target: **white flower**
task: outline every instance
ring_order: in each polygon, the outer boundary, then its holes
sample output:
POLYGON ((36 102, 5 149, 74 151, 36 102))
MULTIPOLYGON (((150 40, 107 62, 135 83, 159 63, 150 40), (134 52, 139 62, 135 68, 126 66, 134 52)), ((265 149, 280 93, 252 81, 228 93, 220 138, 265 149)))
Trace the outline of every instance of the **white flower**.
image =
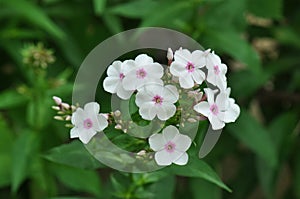
POLYGON ((101 114, 99 114, 100 107, 98 103, 94 102, 90 102, 85 105, 83 110, 82 108, 77 108, 76 112, 73 113, 71 121, 74 126, 71 130, 70 135, 71 138, 75 138, 79 137, 80 140, 85 144, 87 144, 91 139, 98 131, 102 131, 104 129, 108 126, 108 123, 105 117, 101 114))
POLYGON ((107 73, 108 77, 105 78, 103 84, 104 90, 111 93, 116 93, 118 97, 119 97, 122 99, 129 99, 133 92, 133 90, 125 90, 122 83, 125 76, 125 74, 129 71, 126 71, 127 67, 124 67, 124 64, 120 61, 114 61, 108 68, 107 73))
POLYGON ((212 129, 216 130, 221 129, 225 126, 225 123, 229 123, 230 122, 235 121, 239 114, 239 107, 235 104, 233 99, 228 97, 228 93, 224 92, 220 92, 216 97, 216 99, 214 98, 215 92, 212 90, 208 88, 204 89, 204 90, 206 94, 207 98, 208 101, 204 101, 199 103, 194 106, 194 110, 200 113, 208 118, 212 126, 212 129))
POLYGON ((200 89, 196 89, 198 90, 188 91, 188 97, 192 98, 196 101, 194 102, 198 102, 202 99, 203 93, 204 92, 200 92, 200 89))
POLYGON ((135 60, 128 60, 124 61, 124 67, 129 71, 125 76, 123 80, 123 85, 126 90, 135 90, 140 88, 146 84, 151 83, 159 84, 163 84, 161 79, 160 79, 163 75, 163 68, 159 63, 153 62, 153 59, 145 54, 141 54, 136 57, 135 60))
POLYGON ((205 77, 205 73, 200 69, 205 66, 205 59, 204 52, 203 52, 199 50, 193 51, 192 53, 186 49, 181 49, 176 51, 175 50, 174 60, 171 65, 170 67, 170 71, 172 75, 179 77, 179 82, 181 87, 184 88, 192 88, 194 85, 194 81, 198 84, 200 84, 204 81, 205 77))
POLYGON ((178 102, 179 96, 178 92, 175 86, 170 85, 164 86, 157 84, 155 85, 151 84, 145 86, 141 89, 137 93, 135 102, 139 108, 139 113, 142 117, 144 119, 148 120, 152 120, 157 114, 157 117, 161 120, 166 120, 170 118, 174 115, 176 111, 176 107, 174 103, 178 102))
MULTIPOLYGON (((231 90, 231 88, 227 88, 224 92, 226 93, 228 99, 228 103, 226 109, 224 117, 224 122, 228 123, 231 122, 235 122, 235 121, 238 117, 240 113, 240 108, 236 103, 235 105, 235 100, 233 98, 229 98, 231 90)), ((223 92, 222 90, 221 92, 223 92)))
POLYGON ((219 88, 223 88, 226 87, 226 77, 225 75, 227 71, 227 67, 225 64, 221 63, 221 61, 220 57, 213 52, 212 53, 208 53, 206 56, 206 66, 208 70, 207 79, 208 82, 219 88))
POLYGON ((149 137, 149 143, 151 148, 156 152, 154 156, 156 163, 161 166, 165 166, 169 165, 173 163, 180 165, 184 165, 187 164, 188 160, 188 155, 186 152, 190 146, 191 144, 191 139, 186 135, 180 134, 177 128, 171 125, 165 128, 161 134, 154 134, 149 137))

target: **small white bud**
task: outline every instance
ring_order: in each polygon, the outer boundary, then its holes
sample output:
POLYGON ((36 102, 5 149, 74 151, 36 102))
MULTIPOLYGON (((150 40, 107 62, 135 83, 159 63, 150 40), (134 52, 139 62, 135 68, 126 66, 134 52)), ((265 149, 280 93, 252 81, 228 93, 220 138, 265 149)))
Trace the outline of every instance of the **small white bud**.
POLYGON ((54 102, 58 105, 60 105, 62 103, 62 99, 56 96, 51 97, 53 98, 54 102))
POLYGON ((56 106, 52 106, 52 110, 53 108, 54 110, 59 111, 60 109, 60 107, 56 106))
POLYGON ((55 120, 64 121, 64 118, 61 116, 54 116, 54 118, 55 120))
POLYGON ((193 118, 188 118, 187 121, 191 123, 193 123, 197 122, 197 120, 193 118))
POLYGON ((146 151, 144 150, 142 150, 137 153, 138 156, 142 156, 146 154, 146 151))
POLYGON ((118 110, 117 109, 114 113, 114 116, 118 117, 121 116, 121 112, 118 110))
POLYGON ((71 120, 71 116, 69 115, 67 115, 65 119, 66 121, 70 121, 71 120))
POLYGON ((66 103, 61 103, 61 106, 66 110, 68 110, 70 107, 70 105, 66 103))
POLYGON ((167 59, 170 61, 174 60, 173 59, 173 52, 171 48, 168 48, 167 55, 167 59))
POLYGON ((118 123, 115 127, 115 129, 117 129, 121 130, 122 128, 123 127, 119 124, 118 123))

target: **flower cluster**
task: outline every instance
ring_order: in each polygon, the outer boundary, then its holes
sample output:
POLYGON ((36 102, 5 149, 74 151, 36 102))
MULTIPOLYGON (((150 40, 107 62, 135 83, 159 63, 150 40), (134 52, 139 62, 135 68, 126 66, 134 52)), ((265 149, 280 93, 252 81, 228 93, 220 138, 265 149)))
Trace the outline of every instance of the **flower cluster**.
MULTIPOLYGON (((240 114, 240 108, 230 96, 230 88, 227 87, 227 78, 226 80, 227 66, 221 60, 219 56, 209 50, 204 51, 198 50, 191 52, 189 50, 181 48, 174 53, 169 47, 167 55, 168 61, 168 66, 164 67, 145 54, 138 55, 134 60, 115 61, 107 68, 107 76, 104 80, 103 85, 105 91, 116 95, 123 100, 127 100, 134 96, 135 101, 141 120, 151 121, 155 119, 162 121, 171 121, 171 124, 178 124, 164 126, 162 130, 151 135, 148 139, 148 144, 151 150, 155 152, 154 158, 157 164, 162 166, 174 163, 180 165, 185 165, 188 161, 188 156, 187 151, 191 145, 192 141, 188 134, 184 135, 179 132, 178 127, 182 122, 197 122, 201 120, 208 119, 211 125, 214 130, 222 129, 226 123, 234 122, 240 114), (204 88, 202 93, 203 82, 209 83, 206 85, 212 85, 211 88, 204 88), (191 104, 185 99, 192 99, 191 104), (178 115, 184 118, 178 119, 178 115)), ((126 123, 126 129, 122 129, 122 121, 120 118, 121 112, 118 110, 109 114, 100 114, 100 105, 95 102, 90 102, 82 108, 77 108, 73 114, 71 120, 73 127, 71 131, 71 138, 78 137, 84 144, 88 143, 97 132, 102 131, 110 124, 126 133, 130 128, 131 121, 126 123), (114 121, 114 115, 117 116, 114 121)))

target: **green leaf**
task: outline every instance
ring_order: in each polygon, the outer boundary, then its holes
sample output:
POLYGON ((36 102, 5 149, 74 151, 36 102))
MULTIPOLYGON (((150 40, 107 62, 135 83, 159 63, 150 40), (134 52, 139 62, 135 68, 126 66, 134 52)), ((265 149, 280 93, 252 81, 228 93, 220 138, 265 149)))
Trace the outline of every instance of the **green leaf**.
POLYGON ((129 1, 128 3, 120 4, 114 7, 108 9, 108 13, 114 14, 131 18, 141 18, 150 16, 157 7, 160 4, 156 1, 150 0, 136 0, 134 1, 129 1))
POLYGON ((105 23, 108 28, 111 32, 111 33, 116 34, 117 34, 123 31, 123 27, 121 21, 118 16, 113 15, 113 14, 106 13, 102 16, 105 23))
POLYGON ((300 188, 299 190, 300 184, 300 156, 298 155, 297 154, 296 161, 296 162, 294 170, 295 171, 294 176, 293 174, 295 181, 294 179, 293 188, 295 189, 293 189, 295 193, 297 199, 300 199, 300 188))
POLYGON ((9 1, 3 1, 2 3, 10 9, 11 13, 18 17, 27 19, 27 20, 41 28, 46 32, 57 38, 61 39, 65 37, 65 35, 63 31, 45 14, 46 13, 30 1, 20 0, 11 0, 9 1))
POLYGON ((75 140, 71 142, 72 143, 62 145, 54 148, 50 150, 47 154, 43 155, 43 157, 50 161, 78 168, 89 169, 94 169, 98 168, 103 167, 103 165, 91 155, 80 141, 76 140, 75 140))
POLYGON ((283 0, 266 0, 262 1, 258 0, 248 0, 248 7, 249 11, 255 15, 262 17, 269 18, 279 19, 282 18, 283 0))
POLYGON ((102 188, 100 179, 96 171, 89 170, 85 170, 77 168, 60 165, 53 165, 53 171, 57 178, 66 186, 72 189, 77 191, 81 191, 89 193, 99 197, 102 195, 102 188))
POLYGON ((34 153, 38 143, 36 135, 32 132, 28 131, 24 131, 17 139, 14 144, 13 150, 12 165, 12 192, 16 192, 23 181, 24 181, 28 174, 29 165, 30 165, 32 157, 34 157, 34 153))
POLYGON ((165 4, 159 4, 159 7, 157 7, 153 10, 151 11, 155 11, 158 9, 162 9, 161 11, 154 13, 156 14, 150 13, 150 18, 148 14, 145 16, 143 21, 141 25, 141 27, 160 26, 164 25, 166 26, 170 26, 172 20, 177 19, 178 19, 178 17, 184 16, 183 14, 183 10, 189 10, 195 5, 191 2, 187 1, 179 1, 173 4, 172 3, 174 2, 167 1, 163 3, 165 4))
POLYGON ((175 176, 171 176, 173 175, 166 177, 156 182, 151 185, 150 185, 149 189, 153 194, 155 196, 149 198, 152 199, 172 199, 174 198, 175 184, 175 176))
POLYGON ((249 114, 246 110, 242 110, 238 120, 234 123, 227 126, 231 134, 252 150, 255 153, 260 157, 267 163, 268 163, 270 167, 275 168, 278 163, 278 158, 276 148, 272 140, 270 135, 264 127, 249 114))
POLYGON ((0 177, 1 175, 0 182, 0 187, 6 186, 10 184, 11 182, 11 171, 12 163, 11 156, 8 154, 0 154, 0 177))
POLYGON ((235 30, 228 29, 220 31, 218 30, 212 29, 208 29, 206 32, 205 36, 207 37, 207 41, 206 42, 208 43, 207 47, 215 49, 217 54, 219 54, 218 50, 229 54, 229 55, 245 64, 246 64, 248 70, 252 72, 256 75, 260 75, 262 72, 260 60, 259 56, 249 43, 244 39, 242 37, 239 33, 234 31, 235 30))
POLYGON ((18 93, 17 91, 13 90, 7 90, 5 91, 0 93, 0 109, 5 109, 14 108, 25 104, 28 100, 25 96, 18 93))
POLYGON ((231 190, 228 186, 224 184, 215 171, 206 163, 202 160, 190 157, 188 164, 184 166, 174 165, 171 166, 164 169, 164 171, 169 172, 169 173, 181 176, 189 177, 200 178, 204 179, 228 191, 229 192, 231 192, 231 190))
POLYGON ((195 196, 192 198, 198 198, 201 194, 205 193, 205 199, 221 199, 222 197, 222 193, 220 188, 209 182, 199 178, 192 178, 191 180, 190 178, 189 184, 191 188, 193 196, 195 196))
POLYGON ((94 10, 95 14, 100 16, 102 15, 104 11, 106 6, 107 0, 93 0, 94 8, 94 10))

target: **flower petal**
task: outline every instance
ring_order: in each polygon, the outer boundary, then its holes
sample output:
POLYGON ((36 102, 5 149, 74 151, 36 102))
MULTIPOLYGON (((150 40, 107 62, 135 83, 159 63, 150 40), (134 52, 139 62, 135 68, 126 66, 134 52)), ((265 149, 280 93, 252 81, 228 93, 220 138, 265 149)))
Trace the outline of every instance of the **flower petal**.
POLYGON ((217 117, 212 114, 211 113, 208 117, 209 120, 212 126, 213 131, 214 130, 217 130, 222 129, 225 125, 226 124, 217 117))
POLYGON ((120 86, 121 82, 119 77, 109 76, 110 77, 106 77, 103 82, 103 84, 104 90, 110 93, 116 93, 119 86, 120 86))
POLYGON ((151 63, 153 64, 149 64, 146 69, 148 74, 153 77, 160 78, 163 76, 163 67, 158 63, 151 63))
POLYGON ((168 103, 163 103, 163 105, 161 106, 156 106, 156 110, 158 118, 163 121, 165 121, 172 117, 176 112, 176 106, 174 104, 168 103))
POLYGON ((87 115, 98 114, 100 109, 100 105, 96 102, 90 102, 86 104, 85 103, 84 110, 84 111, 87 115))
POLYGON ((198 84, 202 84, 202 83, 205 79, 205 73, 199 69, 196 69, 192 74, 193 80, 198 84))
POLYGON ((124 100, 125 100, 129 99, 134 91, 134 90, 129 91, 124 89, 125 88, 121 85, 119 85, 117 91, 117 96, 124 100))
POLYGON ((186 165, 188 161, 188 155, 186 152, 182 154, 177 160, 176 160, 172 162, 178 165, 186 165))
POLYGON ((163 131, 162 133, 163 135, 163 139, 164 137, 165 143, 166 143, 174 139, 179 133, 178 129, 174 126, 172 125, 167 126, 163 131))
POLYGON ((153 107, 153 103, 149 102, 145 103, 143 103, 141 107, 140 105, 139 112, 139 113, 143 119, 148 120, 153 120, 156 115, 156 112, 154 108, 153 107))
POLYGON ((185 76, 180 76, 179 78, 179 82, 181 87, 186 89, 191 88, 194 86, 194 82, 191 76, 192 75, 187 75, 185 76))
POLYGON ((210 113, 210 106, 208 102, 204 101, 202 102, 201 102, 195 105, 193 109, 197 112, 200 113, 205 116, 206 116, 207 118, 210 113))
POLYGON ((224 122, 228 123, 230 122, 234 122, 236 120, 240 113, 240 107, 236 104, 231 104, 229 110, 225 111, 224 116, 224 122))
POLYGON ((76 127, 80 127, 83 126, 83 119, 84 121, 85 114, 82 108, 79 107, 72 115, 71 120, 72 124, 76 126, 76 127))
POLYGON ((78 133, 79 129, 77 127, 73 127, 70 132, 70 138, 75 138, 79 137, 79 131, 78 133))
POLYGON ((154 158, 156 162, 159 166, 166 166, 171 165, 173 160, 172 159, 169 155, 169 153, 164 150, 162 150, 157 152, 156 152, 154 156, 154 158))
POLYGON ((105 129, 108 125, 108 122, 105 116, 102 115, 104 114, 98 114, 97 116, 99 127, 98 125, 97 131, 101 131, 105 129))
POLYGON ((137 64, 139 66, 147 65, 153 63, 153 58, 145 54, 141 54, 139 55, 135 58, 136 65, 137 64))
POLYGON ((91 139, 97 132, 91 128, 92 129, 81 131, 79 135, 79 139, 85 144, 87 144, 91 139))
POLYGON ((108 67, 107 71, 107 75, 109 76, 113 76, 118 77, 120 73, 121 69, 122 62, 120 61, 115 61, 108 67))
POLYGON ((159 151, 163 149, 165 144, 167 144, 164 141, 163 135, 161 134, 154 134, 149 137, 149 142, 150 148, 154 150, 155 151, 159 151))
POLYGON ((163 88, 163 91, 162 96, 164 97, 164 101, 171 102, 171 103, 175 103, 177 102, 179 98, 179 94, 176 87, 172 85, 167 85, 166 85, 164 90, 163 88))
POLYGON ((213 90, 209 88, 205 88, 204 90, 207 97, 207 100, 210 105, 214 104, 214 96, 215 94, 213 90))
POLYGON ((190 137, 189 137, 186 135, 180 134, 180 133, 176 135, 172 141, 176 144, 176 146, 175 150, 182 152, 184 152, 188 150, 191 145, 192 141, 191 141, 190 137))

